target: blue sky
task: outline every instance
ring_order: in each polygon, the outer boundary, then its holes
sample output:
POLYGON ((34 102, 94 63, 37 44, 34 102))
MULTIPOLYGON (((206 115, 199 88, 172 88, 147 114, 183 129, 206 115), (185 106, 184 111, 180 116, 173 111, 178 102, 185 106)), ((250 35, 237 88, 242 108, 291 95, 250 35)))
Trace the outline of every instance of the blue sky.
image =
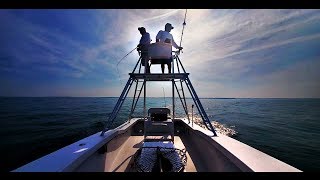
MULTIPOLYGON (((142 9, 138 10, 130 9, 82 10, 0 10, 0 96, 119 96, 128 78, 128 74, 133 68, 138 58, 136 50, 120 63, 118 73, 116 65, 121 58, 136 46, 141 36, 136 27, 144 26, 150 34, 153 42, 158 31, 164 29, 165 23, 169 22, 175 27, 172 32, 176 42, 180 42, 183 21, 185 10, 163 9, 142 9)), ((278 9, 269 10, 213 9, 189 9, 187 16, 182 44, 184 50, 180 58, 186 70, 191 73, 190 78, 199 97, 281 97, 287 98, 302 97, 320 97, 320 10, 278 9)), ((162 86, 167 96, 171 93, 170 83, 154 82, 148 86, 148 96, 163 96, 162 86)), ((151 67, 151 72, 161 72, 159 64, 151 67)))

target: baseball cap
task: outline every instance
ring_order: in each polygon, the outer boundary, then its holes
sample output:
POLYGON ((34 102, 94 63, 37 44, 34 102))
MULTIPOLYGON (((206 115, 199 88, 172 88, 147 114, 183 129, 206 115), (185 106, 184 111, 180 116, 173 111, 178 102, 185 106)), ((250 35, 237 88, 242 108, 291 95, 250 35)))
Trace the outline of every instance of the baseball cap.
POLYGON ((139 27, 138 30, 141 31, 146 31, 144 27, 139 27))
POLYGON ((168 28, 174 29, 174 28, 170 23, 166 23, 165 27, 168 28))

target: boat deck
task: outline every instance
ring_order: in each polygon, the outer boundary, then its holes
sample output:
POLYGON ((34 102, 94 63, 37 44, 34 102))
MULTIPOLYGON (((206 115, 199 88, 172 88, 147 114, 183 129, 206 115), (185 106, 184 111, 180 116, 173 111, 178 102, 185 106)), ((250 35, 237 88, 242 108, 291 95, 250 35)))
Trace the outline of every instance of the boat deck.
MULTIPOLYGON (((143 149, 139 151, 142 146, 158 146, 157 140, 152 140, 145 144, 143 142, 152 138, 157 138, 159 141, 159 136, 150 136, 149 139, 145 139, 143 128, 144 128, 144 121, 140 120, 136 120, 119 127, 116 131, 108 131, 104 138, 98 133, 80 141, 82 142, 91 141, 93 143, 82 143, 87 147, 80 147, 80 150, 89 150, 79 152, 79 141, 44 157, 28 164, 20 168, 15 172, 36 172, 40 169, 45 172, 136 172, 140 168, 150 167, 154 157, 150 152, 143 149), (134 161, 139 152, 143 167, 136 167, 134 161), (64 169, 60 168, 64 164, 64 169)), ((231 138, 220 134, 216 137, 212 137, 209 132, 197 125, 191 126, 185 120, 175 119, 174 124, 174 144, 175 148, 187 151, 182 155, 184 161, 186 156, 188 158, 184 167, 184 172, 299 172, 301 171, 258 150, 231 138)), ((157 161, 156 165, 151 171, 168 171, 171 166, 162 158, 164 154, 162 153, 157 161)), ((165 143, 160 145, 166 147, 170 147, 170 144, 165 143)), ((161 141, 170 139, 160 136, 161 141)), ((175 156, 169 160, 175 160, 172 164, 176 165, 175 156)), ((149 169, 144 171, 150 171, 149 169)))
MULTIPOLYGON (((108 150, 108 153, 100 154, 97 152, 82 164, 76 171, 83 172, 95 172, 99 171, 108 172, 129 172, 133 170, 130 165, 133 161, 133 156, 136 152, 142 145, 144 137, 142 136, 129 136, 121 146, 118 150, 112 149, 112 145, 108 150), (109 161, 113 161, 112 165, 109 161)), ((188 144, 184 144, 187 142, 182 140, 179 136, 174 136, 174 144, 176 148, 181 149, 187 148, 187 163, 185 167, 185 172, 196 172, 197 170, 194 164, 193 159, 198 158, 193 156, 191 157, 188 151, 192 151, 192 146, 188 144)))

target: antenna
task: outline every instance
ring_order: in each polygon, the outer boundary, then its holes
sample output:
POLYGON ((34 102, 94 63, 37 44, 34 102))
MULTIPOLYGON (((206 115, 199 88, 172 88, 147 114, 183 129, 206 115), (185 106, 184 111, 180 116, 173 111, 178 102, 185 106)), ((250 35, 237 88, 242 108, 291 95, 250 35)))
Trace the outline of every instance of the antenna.
POLYGON ((164 98, 165 106, 166 108, 166 103, 165 94, 164 87, 162 87, 163 89, 164 98))
POLYGON ((185 21, 186 21, 187 10, 186 8, 185 14, 184 21, 182 25, 183 25, 182 34, 181 32, 180 46, 181 48, 183 34, 186 23, 185 21))

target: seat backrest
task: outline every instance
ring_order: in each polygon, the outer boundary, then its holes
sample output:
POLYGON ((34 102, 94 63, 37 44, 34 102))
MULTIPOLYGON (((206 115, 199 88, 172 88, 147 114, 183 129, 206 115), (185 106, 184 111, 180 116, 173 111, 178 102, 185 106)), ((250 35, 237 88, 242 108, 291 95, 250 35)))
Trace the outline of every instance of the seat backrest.
POLYGON ((168 59, 172 58, 172 45, 168 43, 161 42, 157 42, 155 43, 151 43, 148 47, 148 54, 151 60, 152 59, 168 59))
POLYGON ((169 115, 170 115, 170 109, 166 108, 151 108, 148 110, 148 114, 150 117, 151 121, 165 121, 167 120, 169 115))

